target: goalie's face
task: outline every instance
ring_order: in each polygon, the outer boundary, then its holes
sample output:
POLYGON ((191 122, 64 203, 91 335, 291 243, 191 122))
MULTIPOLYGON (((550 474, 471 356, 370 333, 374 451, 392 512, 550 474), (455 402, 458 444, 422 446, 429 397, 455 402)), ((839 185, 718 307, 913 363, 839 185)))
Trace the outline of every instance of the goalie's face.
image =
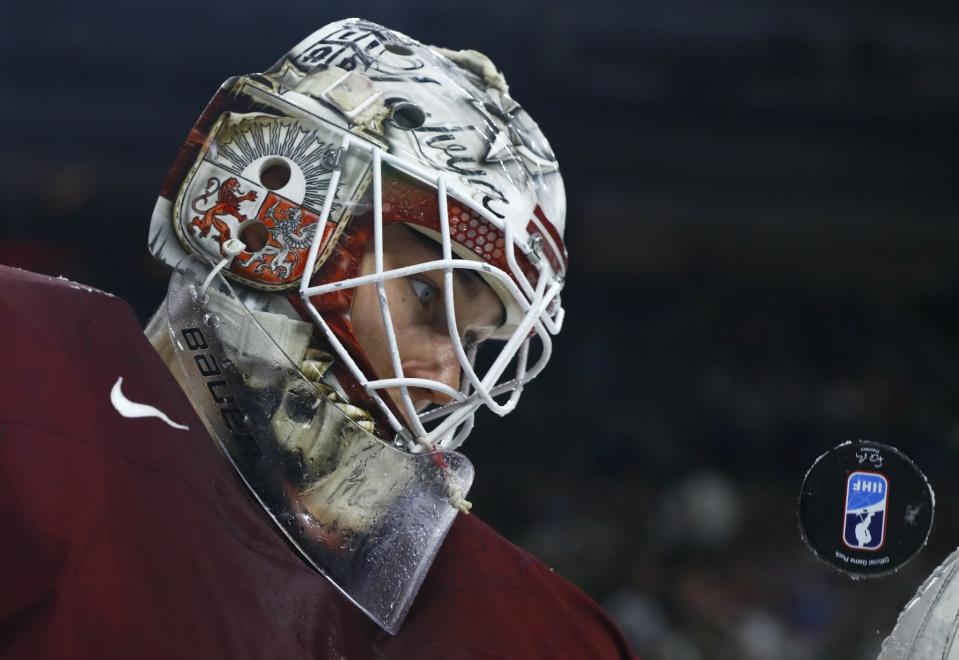
MULTIPOLYGON (((443 271, 435 270, 407 277, 388 280, 385 284, 401 366, 405 377, 435 380, 454 389, 460 389, 461 367, 454 350, 447 323, 443 271)), ((454 270, 455 317, 460 338, 467 349, 485 341, 505 320, 504 308, 498 296, 475 271, 454 270)), ((353 330, 376 373, 383 378, 396 377, 375 285, 357 286, 351 312, 353 330)), ((402 224, 385 227, 383 237, 383 268, 388 270, 441 259, 442 251, 437 243, 402 224)), ((432 404, 444 405, 452 400, 447 394, 431 389, 412 387, 408 390, 418 413, 432 404)), ((361 275, 375 271, 372 243, 362 260, 361 275)), ((404 411, 398 389, 393 388, 386 390, 400 411, 404 411)))

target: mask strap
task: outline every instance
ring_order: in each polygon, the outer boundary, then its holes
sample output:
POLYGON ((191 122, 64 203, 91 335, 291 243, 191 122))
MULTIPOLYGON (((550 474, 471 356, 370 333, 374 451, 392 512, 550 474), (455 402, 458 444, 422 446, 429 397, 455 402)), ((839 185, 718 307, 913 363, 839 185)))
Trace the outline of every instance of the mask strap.
POLYGON ((225 256, 210 272, 202 284, 199 293, 201 298, 205 296, 207 290, 218 273, 232 261, 237 255, 246 250, 246 246, 240 239, 232 238, 225 241, 222 245, 222 251, 225 256))

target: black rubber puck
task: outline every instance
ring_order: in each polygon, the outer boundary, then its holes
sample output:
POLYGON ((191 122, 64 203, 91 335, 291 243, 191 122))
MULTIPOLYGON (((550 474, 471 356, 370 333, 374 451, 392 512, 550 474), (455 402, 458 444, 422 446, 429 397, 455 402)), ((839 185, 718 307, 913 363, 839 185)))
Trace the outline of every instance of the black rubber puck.
POLYGON ((841 572, 856 578, 878 576, 896 571, 924 546, 932 526, 934 510, 934 494, 926 478, 911 459, 895 448, 875 442, 861 440, 842 444, 818 457, 805 476, 800 494, 799 511, 801 533, 805 541, 817 557, 841 572))

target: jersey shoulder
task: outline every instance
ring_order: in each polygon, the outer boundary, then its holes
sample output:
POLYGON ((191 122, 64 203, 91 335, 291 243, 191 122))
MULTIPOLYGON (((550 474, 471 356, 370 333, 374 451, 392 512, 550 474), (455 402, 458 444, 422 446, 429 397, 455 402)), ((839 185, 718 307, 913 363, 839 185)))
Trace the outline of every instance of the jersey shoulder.
POLYGON ((63 276, 50 276, 10 266, 0 265, 0 281, 6 286, 12 285, 44 288, 52 290, 64 289, 102 295, 109 298, 113 298, 122 303, 122 301, 112 294, 81 283, 75 282, 63 276))
MULTIPOLYGON (((3 353, 4 377, 0 383, 0 417, 8 423, 17 422, 36 425, 74 435, 86 435, 98 428, 99 413, 117 379, 126 376, 126 388, 130 389, 147 380, 154 386, 167 380, 162 363, 143 334, 132 308, 122 299, 64 278, 46 276, 0 265, 0 349, 3 353)), ((177 394, 166 386, 167 397, 177 394)))
POLYGON ((509 542, 474 515, 460 515, 451 529, 410 612, 401 634, 388 642, 424 658, 590 657, 598 659, 635 657, 619 628, 595 602, 528 552, 509 542))

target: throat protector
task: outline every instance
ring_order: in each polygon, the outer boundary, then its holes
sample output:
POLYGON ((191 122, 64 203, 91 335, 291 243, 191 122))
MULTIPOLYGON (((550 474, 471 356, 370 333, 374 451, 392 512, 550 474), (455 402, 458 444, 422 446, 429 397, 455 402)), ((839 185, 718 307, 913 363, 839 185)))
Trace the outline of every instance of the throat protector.
POLYGON ((205 424, 263 508, 308 562, 389 634, 396 634, 457 512, 451 502, 463 499, 473 480, 473 466, 463 455, 449 450, 415 454, 392 446, 363 429, 329 399, 295 366, 299 356, 287 356, 219 273, 203 288, 213 268, 198 257, 188 256, 179 263, 171 281, 166 303, 170 337, 181 369, 205 424))

